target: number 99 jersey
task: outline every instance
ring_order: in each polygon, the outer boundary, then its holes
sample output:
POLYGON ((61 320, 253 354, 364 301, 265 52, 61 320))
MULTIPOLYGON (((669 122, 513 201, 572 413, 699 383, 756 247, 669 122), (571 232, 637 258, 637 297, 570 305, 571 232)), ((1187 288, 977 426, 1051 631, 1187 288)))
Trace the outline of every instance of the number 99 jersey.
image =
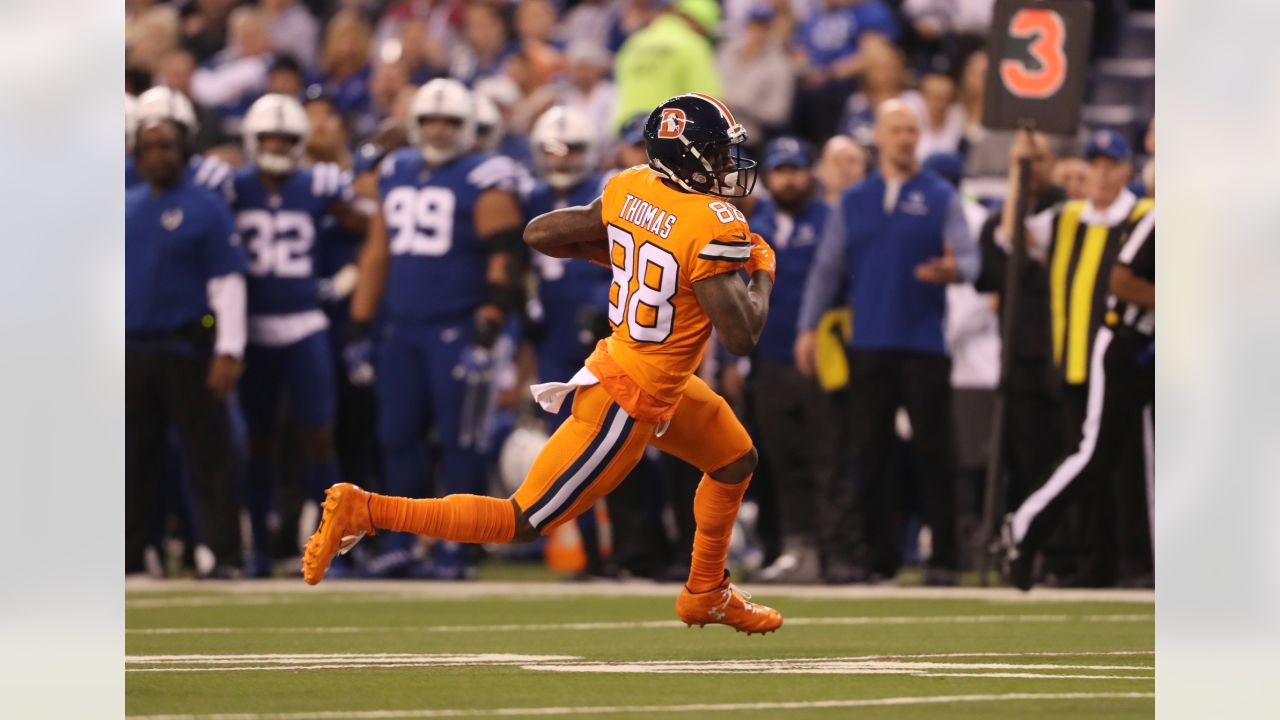
POLYGON ((613 278, 609 291, 609 320, 614 330, 588 362, 588 368, 607 385, 613 364, 658 403, 645 414, 669 415, 699 364, 713 325, 692 291, 694 282, 743 268, 751 253, 750 231, 744 215, 726 199, 675 190, 663 183, 660 175, 646 166, 637 166, 619 173, 606 184, 602 200, 602 221, 606 225, 613 278))
POLYGON ((438 321, 471 312, 486 300, 487 253, 474 229, 475 204, 483 192, 490 189, 514 191, 518 179, 513 161, 504 157, 468 153, 435 168, 427 166, 418 148, 403 148, 388 156, 380 167, 380 197, 391 258, 384 304, 391 319, 415 321, 438 321))

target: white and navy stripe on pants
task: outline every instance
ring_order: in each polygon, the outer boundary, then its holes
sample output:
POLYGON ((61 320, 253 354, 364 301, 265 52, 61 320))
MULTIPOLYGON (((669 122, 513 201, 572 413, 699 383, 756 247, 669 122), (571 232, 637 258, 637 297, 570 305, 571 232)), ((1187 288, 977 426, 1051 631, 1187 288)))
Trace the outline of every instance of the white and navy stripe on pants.
POLYGON ((572 506, 586 489, 599 478, 628 440, 636 421, 615 403, 606 413, 604 422, 589 445, 568 468, 557 477, 550 487, 538 500, 525 510, 525 514, 534 528, 540 531, 553 522, 572 506))

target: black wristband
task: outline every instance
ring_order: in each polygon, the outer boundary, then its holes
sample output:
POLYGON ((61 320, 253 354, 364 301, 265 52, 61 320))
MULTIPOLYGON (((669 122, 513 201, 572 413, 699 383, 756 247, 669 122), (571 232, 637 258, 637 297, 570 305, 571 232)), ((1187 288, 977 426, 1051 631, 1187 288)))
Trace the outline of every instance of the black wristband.
POLYGON ((349 325, 346 332, 348 342, 354 342, 365 339, 370 335, 371 327, 371 322, 367 320, 355 320, 353 319, 349 325))
POLYGON ((496 306, 508 315, 518 313, 523 305, 523 294, 519 288, 514 286, 489 282, 486 289, 487 302, 496 306))
POLYGON ((523 235, 523 228, 516 226, 512 226, 488 234, 480 238, 481 245, 491 253, 497 252, 518 253, 524 248, 523 235))

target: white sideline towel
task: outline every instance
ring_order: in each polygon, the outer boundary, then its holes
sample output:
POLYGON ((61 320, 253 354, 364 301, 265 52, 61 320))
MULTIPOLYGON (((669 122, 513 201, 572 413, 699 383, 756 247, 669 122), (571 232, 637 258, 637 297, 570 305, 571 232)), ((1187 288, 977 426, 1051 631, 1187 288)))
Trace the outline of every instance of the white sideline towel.
POLYGON ((535 400, 548 413, 555 414, 559 412, 566 396, 577 388, 598 384, 599 380, 584 366, 567 382, 550 382, 531 385, 530 390, 535 400))

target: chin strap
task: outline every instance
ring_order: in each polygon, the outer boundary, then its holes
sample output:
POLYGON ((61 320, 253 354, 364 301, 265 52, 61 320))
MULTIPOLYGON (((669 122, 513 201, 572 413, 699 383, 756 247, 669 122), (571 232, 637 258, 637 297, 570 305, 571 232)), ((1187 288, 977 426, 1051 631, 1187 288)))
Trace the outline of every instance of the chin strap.
MULTIPOLYGON (((721 188, 720 178, 716 178, 711 189, 701 189, 692 187, 658 159, 653 159, 650 164, 651 168, 655 170, 687 192, 702 194, 711 194, 721 197, 731 198, 736 197, 745 197, 745 195, 725 194, 721 188)), ((736 176, 739 171, 727 174, 734 176, 735 180, 734 186, 736 186, 736 176)))
POLYGON ((650 162, 653 169, 657 170, 667 178, 678 185, 687 192, 695 193, 700 192, 690 186, 681 178, 663 163, 661 160, 654 159, 650 162))

